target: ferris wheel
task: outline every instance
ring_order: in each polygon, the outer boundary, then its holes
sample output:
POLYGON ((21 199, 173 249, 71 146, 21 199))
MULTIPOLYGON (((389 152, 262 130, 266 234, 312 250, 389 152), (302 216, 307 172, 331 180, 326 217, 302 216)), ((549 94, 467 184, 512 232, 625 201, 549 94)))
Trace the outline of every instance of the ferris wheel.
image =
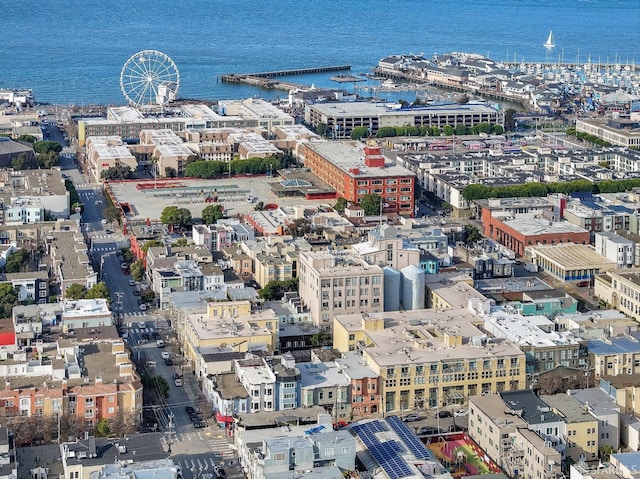
POLYGON ((160 105, 164 105, 174 100, 178 92, 180 81, 178 69, 172 59, 164 53, 154 50, 145 50, 132 55, 123 66, 120 77, 120 86, 123 94, 130 104, 140 107, 160 105))

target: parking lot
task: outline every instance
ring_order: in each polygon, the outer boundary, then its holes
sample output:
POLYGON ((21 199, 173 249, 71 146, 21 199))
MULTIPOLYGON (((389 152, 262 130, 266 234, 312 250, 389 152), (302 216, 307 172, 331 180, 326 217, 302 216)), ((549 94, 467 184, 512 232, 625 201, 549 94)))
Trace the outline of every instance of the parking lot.
POLYGON ((116 202, 128 204, 131 210, 127 217, 133 220, 159 219, 163 209, 168 206, 176 206, 188 209, 194 218, 200 217, 203 208, 212 203, 208 201, 216 197, 229 216, 244 215, 253 210, 258 202, 288 206, 307 205, 311 207, 336 203, 334 200, 306 200, 300 197, 278 198, 271 190, 269 183, 280 181, 279 177, 266 177, 260 176, 234 177, 214 180, 177 178, 170 180, 143 179, 109 183, 109 187, 116 202), (247 201, 250 196, 254 197, 254 201, 247 201))

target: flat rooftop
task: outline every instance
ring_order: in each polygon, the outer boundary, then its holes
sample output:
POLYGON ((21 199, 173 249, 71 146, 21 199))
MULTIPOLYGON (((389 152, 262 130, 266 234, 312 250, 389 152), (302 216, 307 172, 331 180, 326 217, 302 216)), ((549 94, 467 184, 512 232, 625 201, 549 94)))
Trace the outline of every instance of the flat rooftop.
POLYGON ((612 269, 616 264, 597 253, 589 245, 567 243, 552 245, 537 245, 531 247, 537 254, 567 270, 580 269, 605 268, 612 269))
POLYGON ((526 236, 548 235, 553 235, 571 233, 587 233, 587 230, 566 221, 551 221, 538 217, 532 214, 519 214, 514 219, 504 220, 503 223, 518 232, 526 236))
POLYGON ((383 168, 366 166, 364 162, 365 154, 364 149, 365 145, 360 142, 350 141, 314 141, 304 144, 309 148, 339 168, 348 175, 354 178, 359 178, 378 177, 382 178, 398 176, 415 177, 414 173, 407 169, 399 166, 392 160, 384 155, 382 155, 385 159, 385 167, 383 168), (357 169, 358 173, 352 172, 357 169))
POLYGON ((185 317, 187 328, 191 329, 200 341, 216 339, 228 339, 230 340, 249 337, 256 335, 261 336, 268 336, 272 333, 266 328, 252 325, 255 321, 270 320, 278 322, 278 318, 273 310, 267 309, 254 312, 248 315, 243 315, 232 318, 213 316, 209 316, 206 314, 200 314, 190 315, 185 317))
POLYGON ((485 330, 495 336, 504 338, 520 346, 527 346, 542 347, 566 345, 574 345, 578 346, 580 338, 576 338, 571 332, 557 332, 553 330, 554 323, 544 316, 521 316, 517 314, 511 314, 504 311, 497 311, 485 317, 485 330), (546 327, 546 331, 542 329, 546 327))
POLYGON ((483 321, 466 307, 439 310, 427 309, 410 311, 341 315, 336 316, 335 320, 349 331, 363 331, 363 321, 384 318, 384 329, 374 330, 370 329, 364 330, 368 345, 364 350, 367 357, 381 367, 403 364, 409 361, 416 364, 487 358, 491 356, 503 356, 524 357, 524 353, 516 346, 506 340, 496 339, 492 343, 482 345, 478 340, 484 334, 473 324, 483 321), (445 335, 462 336, 462 346, 448 347, 445 335))
POLYGON ((335 200, 309 200, 299 197, 278 197, 271 187, 271 182, 283 179, 276 177, 267 177, 262 174, 252 176, 233 176, 229 178, 205 179, 182 178, 155 182, 152 178, 121 181, 111 181, 107 184, 114 196, 115 201, 130 205, 130 212, 127 216, 129 221, 134 220, 144 221, 148 218, 152 220, 158 220, 164 208, 168 206, 175 206, 188 209, 194 218, 199 218, 203 208, 209 204, 205 202, 206 196, 217 191, 219 200, 229 217, 239 214, 243 216, 255 211, 256 203, 273 204, 283 207, 300 206, 311 208, 335 203, 335 200), (255 197, 255 204, 246 201, 249 194, 255 197), (199 194, 202 190, 206 194, 199 194))
POLYGON ((479 104, 469 104, 463 105, 453 104, 429 106, 422 106, 418 108, 411 108, 401 109, 389 107, 386 103, 360 102, 327 102, 325 103, 316 103, 312 105, 313 109, 327 116, 339 118, 360 117, 403 116, 409 117, 429 115, 430 113, 441 115, 450 114, 452 115, 466 113, 496 113, 495 109, 479 104))
POLYGON ((564 420, 568 423, 593 422, 599 420, 586 411, 581 402, 567 394, 557 394, 553 395, 543 395, 539 397, 560 415, 566 419, 564 420))

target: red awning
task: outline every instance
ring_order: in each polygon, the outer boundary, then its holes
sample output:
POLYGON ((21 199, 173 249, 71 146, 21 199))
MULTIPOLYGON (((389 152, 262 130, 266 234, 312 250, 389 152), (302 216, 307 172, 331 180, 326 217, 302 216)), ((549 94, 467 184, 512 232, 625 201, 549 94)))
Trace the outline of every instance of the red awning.
POLYGON ((218 422, 225 423, 233 423, 233 417, 231 416, 227 416, 223 415, 220 411, 215 412, 215 417, 218 422))

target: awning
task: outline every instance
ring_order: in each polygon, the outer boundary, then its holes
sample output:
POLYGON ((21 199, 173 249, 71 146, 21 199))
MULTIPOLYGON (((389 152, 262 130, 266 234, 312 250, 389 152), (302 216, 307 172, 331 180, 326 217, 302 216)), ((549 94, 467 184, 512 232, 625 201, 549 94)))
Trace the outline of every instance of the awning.
POLYGON ((232 416, 227 416, 223 415, 219 410, 215 414, 216 421, 220 423, 233 423, 234 421, 232 416))

